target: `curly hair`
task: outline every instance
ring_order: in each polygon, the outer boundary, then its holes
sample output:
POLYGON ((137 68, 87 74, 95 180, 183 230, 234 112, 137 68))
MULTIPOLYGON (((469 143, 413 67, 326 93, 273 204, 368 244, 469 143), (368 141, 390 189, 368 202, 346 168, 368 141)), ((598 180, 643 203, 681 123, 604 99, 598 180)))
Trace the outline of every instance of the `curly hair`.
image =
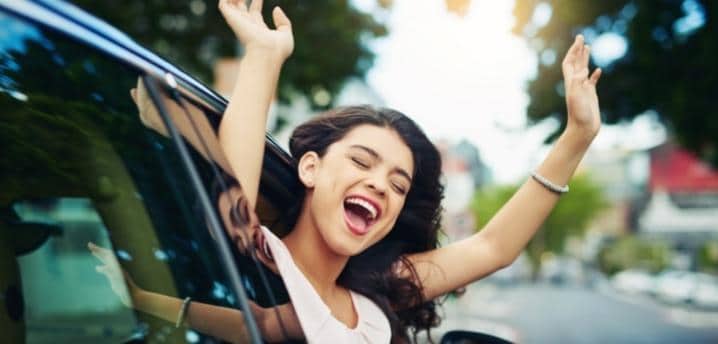
POLYGON ((418 332, 437 326, 440 320, 434 300, 424 300, 421 283, 411 262, 404 257, 408 254, 437 248, 437 237, 440 225, 441 203, 443 196, 443 187, 440 182, 441 160, 439 152, 416 123, 402 113, 390 109, 367 106, 352 106, 330 110, 302 124, 295 129, 290 139, 290 152, 296 161, 309 151, 315 151, 321 158, 331 144, 343 138, 350 130, 359 125, 366 124, 393 129, 410 149, 414 160, 413 182, 403 207, 394 226, 387 236, 358 255, 351 257, 338 279, 338 284, 368 297, 379 306, 386 315, 391 325, 393 343, 409 342, 408 329, 412 330, 414 340, 418 332))

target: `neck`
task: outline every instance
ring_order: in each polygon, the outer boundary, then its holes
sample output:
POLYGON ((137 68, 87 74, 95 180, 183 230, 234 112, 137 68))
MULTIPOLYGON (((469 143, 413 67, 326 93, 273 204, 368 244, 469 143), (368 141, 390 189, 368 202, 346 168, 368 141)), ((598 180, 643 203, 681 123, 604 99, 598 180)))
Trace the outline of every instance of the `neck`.
POLYGON ((295 263, 310 282, 323 299, 329 298, 337 292, 337 286, 336 282, 339 276, 348 262, 349 256, 338 255, 327 245, 309 211, 308 206, 308 202, 305 202, 297 223, 291 233, 286 236, 282 239, 290 252, 295 263))

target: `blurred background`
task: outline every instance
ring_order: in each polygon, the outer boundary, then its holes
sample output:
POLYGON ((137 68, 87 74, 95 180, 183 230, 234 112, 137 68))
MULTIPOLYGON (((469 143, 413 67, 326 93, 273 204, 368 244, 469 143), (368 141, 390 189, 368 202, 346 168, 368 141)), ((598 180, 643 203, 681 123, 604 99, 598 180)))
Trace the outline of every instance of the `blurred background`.
MULTIPOLYGON (((292 18, 297 48, 284 67, 269 127, 282 145, 295 125, 332 106, 365 103, 395 108, 414 118, 442 150, 446 189, 444 242, 465 238, 481 228, 541 161, 564 124, 565 112, 560 63, 575 35, 583 34, 591 48, 591 65, 605 70, 598 87, 604 125, 562 200, 523 254, 513 265, 444 300, 445 319, 434 335, 453 329, 473 329, 525 343, 593 343, 616 342, 645 343, 718 343, 718 121, 718 3, 708 0, 614 0, 592 1, 558 0, 425 0, 336 0, 332 1, 265 1, 266 14, 277 4, 292 18)), ((231 90, 241 48, 219 14, 214 0, 148 1, 126 0, 118 11, 116 1, 78 0, 72 2, 105 20, 227 95, 231 90)))

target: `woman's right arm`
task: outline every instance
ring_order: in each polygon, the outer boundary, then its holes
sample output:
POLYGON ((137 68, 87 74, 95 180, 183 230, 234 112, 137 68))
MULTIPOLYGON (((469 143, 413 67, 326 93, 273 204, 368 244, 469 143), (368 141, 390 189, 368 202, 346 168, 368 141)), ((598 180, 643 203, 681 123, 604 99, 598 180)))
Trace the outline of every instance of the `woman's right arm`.
MULTIPOLYGON (((124 305, 165 320, 171 323, 176 323, 180 315, 184 300, 179 298, 145 290, 135 284, 131 276, 122 269, 112 251, 89 242, 88 247, 92 254, 104 264, 96 266, 96 270, 107 278, 112 290, 116 293, 124 305)), ((184 323, 197 331, 231 342, 248 342, 250 337, 247 329, 244 314, 240 311, 229 307, 219 306, 198 302, 191 302, 186 309, 184 323)), ((284 341, 288 338, 293 339, 303 339, 303 334, 298 319, 291 304, 285 304, 269 308, 260 307, 250 301, 251 310, 264 340, 271 342, 284 341)))
MULTIPOLYGON (((251 338, 245 323, 245 318, 241 311, 232 308, 197 302, 190 302, 184 321, 186 325, 193 329, 233 343, 240 343, 249 342, 251 338)), ((270 342, 278 342, 290 339, 303 339, 303 334, 297 318, 291 304, 276 306, 277 310, 282 321, 279 321, 274 308, 262 308, 251 302, 252 312, 264 340, 270 342), (287 330, 286 335, 282 329, 282 325, 287 330)), ((183 300, 179 298, 173 297, 136 288, 132 293, 133 307, 139 311, 149 314, 173 323, 177 321, 181 311, 183 300)))
POLYGON ((239 66, 238 77, 220 126, 219 139, 230 166, 250 203, 251 210, 256 204, 264 149, 267 113, 274 96, 282 64, 291 53, 294 45, 290 21, 279 7, 274 7, 273 16, 276 29, 272 30, 264 22, 261 14, 262 0, 253 0, 248 9, 243 0, 220 0, 219 7, 225 19, 243 45, 244 53, 239 66))

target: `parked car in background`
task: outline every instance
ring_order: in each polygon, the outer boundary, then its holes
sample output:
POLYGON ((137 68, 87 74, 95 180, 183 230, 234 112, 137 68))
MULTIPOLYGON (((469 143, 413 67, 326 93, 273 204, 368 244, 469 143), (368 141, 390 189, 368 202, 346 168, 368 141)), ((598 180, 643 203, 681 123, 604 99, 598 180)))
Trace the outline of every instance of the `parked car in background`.
POLYGON ((707 309, 718 310, 718 277, 703 273, 697 274, 695 287, 690 300, 698 307, 707 309))
POLYGON ((654 277, 647 271, 635 269, 631 269, 617 272, 611 279, 611 283, 617 291, 633 294, 643 294, 650 295, 655 292, 656 282, 654 277))
POLYGON ((668 270, 658 274, 656 281, 656 294, 658 298, 666 302, 675 304, 684 303, 689 303, 691 300, 696 286, 697 278, 695 273, 683 270, 668 270))

